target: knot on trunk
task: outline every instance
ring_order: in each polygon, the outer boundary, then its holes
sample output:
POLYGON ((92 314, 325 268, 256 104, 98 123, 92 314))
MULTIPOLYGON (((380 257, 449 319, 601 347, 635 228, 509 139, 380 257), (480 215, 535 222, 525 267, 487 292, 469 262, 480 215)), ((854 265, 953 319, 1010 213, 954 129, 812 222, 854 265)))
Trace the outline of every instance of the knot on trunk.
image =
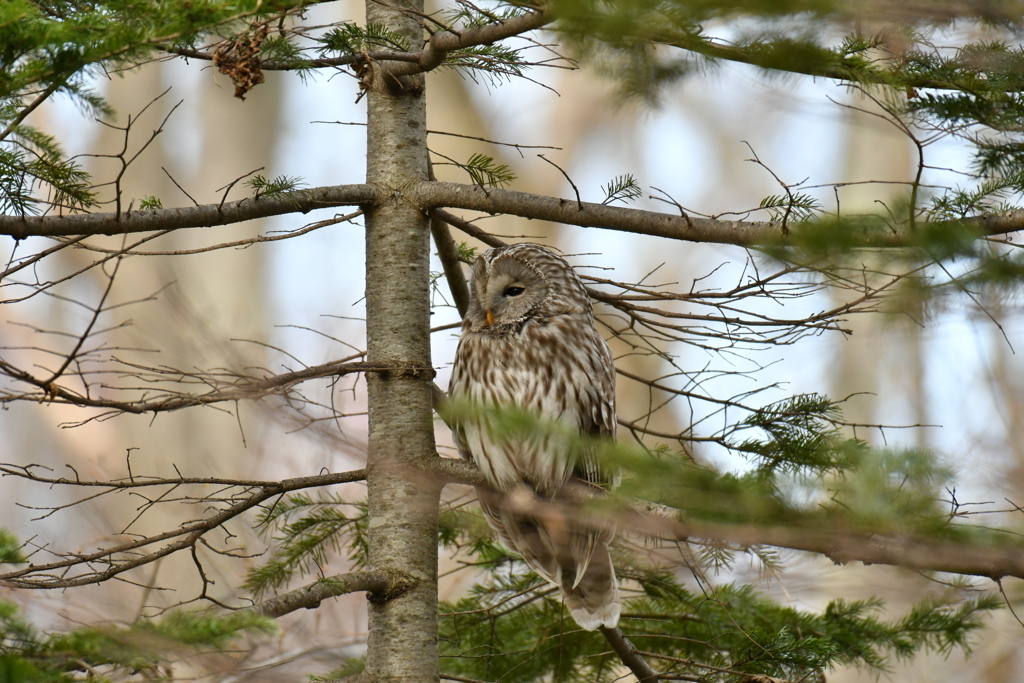
POLYGON ((384 580, 384 586, 377 590, 367 593, 367 599, 371 602, 377 604, 383 604, 399 597, 413 588, 418 584, 418 580, 405 572, 390 568, 381 568, 374 572, 384 580))

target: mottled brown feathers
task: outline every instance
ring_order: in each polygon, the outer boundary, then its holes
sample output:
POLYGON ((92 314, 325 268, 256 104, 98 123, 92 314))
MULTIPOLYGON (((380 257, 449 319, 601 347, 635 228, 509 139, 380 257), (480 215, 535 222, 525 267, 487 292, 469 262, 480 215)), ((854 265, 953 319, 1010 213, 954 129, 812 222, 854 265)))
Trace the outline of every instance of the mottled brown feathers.
MULTIPOLYGON (((516 406, 545 420, 561 422, 580 434, 614 437, 616 424, 613 360, 607 345, 596 329, 591 302, 578 276, 565 260, 540 245, 520 244, 489 250, 474 263, 469 307, 464 320, 449 391, 451 398, 481 406, 516 406)), ((558 521, 529 518, 508 512, 502 505, 502 495, 525 485, 538 494, 555 500, 573 475, 597 483, 605 479, 596 460, 585 452, 573 457, 567 441, 556 432, 514 441, 496 437, 486 418, 462 420, 455 431, 460 456, 477 464, 492 487, 478 492, 486 517, 505 545, 520 554, 542 576, 559 587, 574 618, 583 628, 614 627, 619 615, 618 591, 607 547, 615 530, 584 528, 558 521)))

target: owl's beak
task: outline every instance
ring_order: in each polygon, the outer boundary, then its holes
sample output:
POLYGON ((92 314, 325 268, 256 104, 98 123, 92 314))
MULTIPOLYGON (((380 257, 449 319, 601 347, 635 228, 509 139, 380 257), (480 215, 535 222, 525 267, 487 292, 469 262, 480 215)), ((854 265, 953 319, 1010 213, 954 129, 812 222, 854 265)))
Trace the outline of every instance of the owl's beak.
POLYGON ((489 309, 485 311, 487 323, 488 326, 492 326, 494 322, 494 313, 489 309))

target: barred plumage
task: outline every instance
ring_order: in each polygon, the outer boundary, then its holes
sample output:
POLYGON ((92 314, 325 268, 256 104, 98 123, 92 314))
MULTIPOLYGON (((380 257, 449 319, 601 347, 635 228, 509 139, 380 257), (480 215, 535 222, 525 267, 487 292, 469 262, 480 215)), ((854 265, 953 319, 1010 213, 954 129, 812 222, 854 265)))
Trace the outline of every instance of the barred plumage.
MULTIPOLYGON (((520 244, 488 250, 474 264, 469 308, 464 320, 450 386, 450 397, 483 406, 516 406, 545 419, 561 421, 582 434, 613 437, 616 429, 614 366, 609 348, 596 329, 591 302, 578 276, 565 260, 540 245, 520 244)), ((596 484, 605 481, 597 461, 583 453, 575 459, 557 434, 517 441, 496 439, 484 419, 465 419, 454 430, 460 456, 477 464, 492 487, 477 490, 487 520, 506 546, 520 554, 539 574, 560 588, 574 619, 586 630, 617 625, 620 610, 615 576, 608 550, 614 528, 596 529, 529 518, 509 512, 501 505, 502 495, 526 484, 540 496, 554 500, 573 476, 596 484)))

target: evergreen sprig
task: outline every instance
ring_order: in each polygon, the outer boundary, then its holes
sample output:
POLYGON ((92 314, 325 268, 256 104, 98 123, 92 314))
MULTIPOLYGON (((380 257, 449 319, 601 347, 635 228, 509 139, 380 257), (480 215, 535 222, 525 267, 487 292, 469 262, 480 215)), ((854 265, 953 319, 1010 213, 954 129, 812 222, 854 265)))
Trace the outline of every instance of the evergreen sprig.
POLYGON ((6 529, 0 527, 0 564, 15 564, 22 563, 26 561, 22 551, 23 547, 21 543, 16 536, 6 529))
POLYGON ((442 66, 467 73, 471 77, 480 74, 486 77, 490 83, 495 84, 510 80, 514 77, 522 77, 530 65, 523 56, 521 50, 496 43, 491 45, 476 46, 452 52, 447 57, 442 66))
POLYGON ((819 214, 822 210, 820 202, 814 197, 805 193, 796 192, 791 194, 769 195, 761 200, 759 207, 769 213, 769 222, 774 223, 784 222, 788 225, 789 223, 807 221, 819 214))
POLYGON ((366 502, 349 502, 331 493, 321 493, 318 497, 302 494, 296 494, 279 501, 270 508, 262 511, 257 525, 265 532, 276 531, 274 548, 270 557, 265 563, 251 570, 242 586, 257 598, 272 590, 284 587, 297 575, 304 575, 328 562, 328 551, 339 552, 346 550, 354 568, 366 567, 366 502), (355 515, 346 514, 343 508, 354 509, 355 515))
POLYGON ((321 45, 320 50, 322 54, 332 53, 351 54, 356 54, 365 50, 388 49, 403 52, 408 51, 412 48, 408 40, 402 35, 392 31, 382 24, 378 23, 369 23, 365 27, 351 22, 346 22, 329 30, 318 41, 321 45))
POLYGON ((305 184, 301 177, 293 176, 280 175, 269 180, 261 175, 256 175, 246 183, 253 189, 255 198, 265 197, 270 198, 301 189, 305 184))
POLYGON ((515 180, 516 176, 507 165, 495 163, 494 158, 480 153, 474 153, 467 162, 458 166, 468 173, 472 182, 481 187, 488 187, 501 188, 515 180))
POLYGON ((607 205, 616 201, 620 201, 626 203, 633 201, 641 197, 643 193, 635 178, 630 173, 614 177, 606 186, 602 185, 601 189, 605 196, 601 203, 607 205))

